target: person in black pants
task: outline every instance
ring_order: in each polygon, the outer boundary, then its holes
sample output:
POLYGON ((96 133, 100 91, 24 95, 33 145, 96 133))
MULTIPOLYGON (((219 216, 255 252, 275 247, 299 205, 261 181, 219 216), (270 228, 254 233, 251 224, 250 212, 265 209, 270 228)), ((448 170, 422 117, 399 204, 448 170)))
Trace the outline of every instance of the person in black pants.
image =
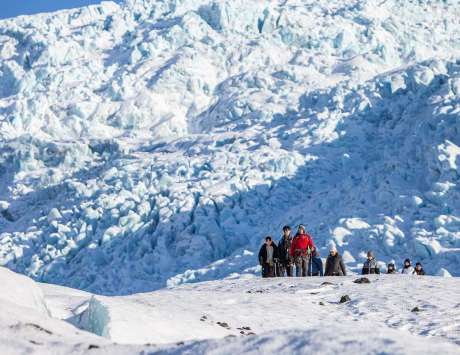
POLYGON ((275 262, 278 257, 278 254, 276 244, 272 240, 271 236, 267 236, 265 239, 265 242, 260 249, 258 257, 259 257, 259 262, 262 268, 262 278, 271 277, 275 277, 275 262))
POLYGON ((291 230, 290 226, 283 226, 283 235, 282 239, 278 242, 278 261, 277 276, 282 277, 286 275, 289 277, 293 276, 293 259, 290 255, 290 250, 292 241, 291 230))

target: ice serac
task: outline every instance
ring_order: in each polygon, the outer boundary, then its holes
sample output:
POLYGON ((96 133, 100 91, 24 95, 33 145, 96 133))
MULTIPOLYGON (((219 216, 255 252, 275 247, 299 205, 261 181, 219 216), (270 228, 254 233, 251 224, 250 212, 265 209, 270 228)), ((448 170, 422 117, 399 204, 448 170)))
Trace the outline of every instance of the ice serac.
POLYGON ((424 264, 427 273, 459 276, 460 255, 459 157, 460 73, 460 9, 456 1, 413 2, 394 0, 315 1, 133 0, 0 21, 0 264, 38 279, 104 294, 124 294, 188 282, 257 273, 255 253, 265 234, 277 236, 283 224, 305 223, 324 256, 331 241, 345 254, 350 270, 359 270, 364 251, 372 248, 382 262, 412 257, 424 264))
POLYGON ((97 335, 109 338, 110 336, 110 318, 109 311, 105 305, 97 298, 94 295, 90 300, 86 309, 81 315, 78 325, 79 327, 97 335))

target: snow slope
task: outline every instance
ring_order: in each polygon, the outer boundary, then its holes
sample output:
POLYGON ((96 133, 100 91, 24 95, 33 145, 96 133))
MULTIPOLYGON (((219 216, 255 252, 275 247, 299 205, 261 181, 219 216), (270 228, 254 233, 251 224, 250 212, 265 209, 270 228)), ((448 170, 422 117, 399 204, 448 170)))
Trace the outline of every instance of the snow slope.
POLYGON ((383 275, 371 278, 371 284, 354 284, 355 277, 334 278, 270 279, 251 278, 184 285, 148 293, 114 297, 100 296, 59 286, 24 281, 24 277, 0 268, 0 283, 24 284, 24 290, 2 289, 0 320, 0 350, 2 354, 187 354, 284 353, 300 354, 309 353, 334 354, 338 352, 345 354, 373 354, 382 352, 392 354, 425 354, 432 353, 457 354, 460 348, 460 304, 457 304, 459 283, 458 278, 414 277, 399 275, 383 275), (40 307, 31 307, 29 302, 7 302, 24 295, 24 291, 41 289, 42 297, 50 313, 43 312, 40 307), (352 299, 347 303, 339 303, 340 297, 346 294, 352 299), (71 326, 69 322, 96 333, 92 334, 71 326))
MULTIPOLYGON (((148 293, 114 297, 97 296, 92 299, 86 312, 94 314, 105 314, 104 326, 97 329, 97 333, 120 343, 170 343, 195 339, 220 338, 230 335, 240 336, 241 332, 261 334, 273 330, 309 328, 332 335, 334 327, 343 328, 350 338, 361 332, 368 336, 369 330, 378 333, 388 327, 414 334, 445 339, 460 345, 460 312, 457 295, 459 284, 458 279, 446 280, 429 277, 423 279, 396 275, 383 275, 371 278, 373 283, 369 285, 354 284, 355 277, 342 278, 285 279, 259 280, 255 278, 197 283, 148 293), (351 304, 341 305, 339 300, 345 293, 352 298, 351 304), (131 331, 132 324, 141 324, 140 330, 131 331), (420 309, 420 315, 410 311, 417 305, 420 309), (219 326, 219 322, 226 323, 228 327, 219 326)), ((93 325, 83 317, 82 327, 89 330, 93 325)))
POLYGON ((323 254, 331 241, 337 244, 351 270, 359 269, 365 251, 372 248, 383 263, 410 256, 423 262, 428 273, 459 276, 460 252, 459 168, 456 160, 460 152, 459 118, 460 110, 460 8, 458 1, 350 0, 319 1, 132 0, 117 4, 110 2, 85 8, 0 21, 0 264, 41 281, 57 283, 106 295, 147 291, 170 285, 257 273, 255 253, 266 233, 276 235, 284 224, 306 223, 323 254))

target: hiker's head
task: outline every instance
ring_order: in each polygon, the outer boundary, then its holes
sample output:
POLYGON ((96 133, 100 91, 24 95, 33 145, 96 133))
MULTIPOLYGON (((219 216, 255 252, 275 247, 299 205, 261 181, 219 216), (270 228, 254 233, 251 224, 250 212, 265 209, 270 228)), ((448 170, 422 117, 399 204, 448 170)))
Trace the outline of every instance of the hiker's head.
POLYGON ((367 258, 368 260, 372 260, 374 258, 374 254, 370 249, 367 253, 367 258))
POLYGON ((404 264, 407 268, 408 267, 411 266, 411 262, 410 259, 405 259, 404 264))
POLYGON ((417 270, 421 270, 422 268, 422 264, 419 262, 417 262, 415 267, 417 270))
POLYGON ((393 263, 389 263, 387 266, 388 271, 394 271, 395 269, 395 265, 393 263))
POLYGON ((286 226, 288 225, 284 226, 282 230, 283 230, 283 234, 286 238, 287 237, 291 234, 291 230, 290 226, 286 226))
POLYGON ((265 239, 265 243, 269 246, 272 244, 272 240, 271 236, 267 236, 265 239))
POLYGON ((330 251, 330 255, 335 256, 337 253, 337 249, 335 245, 332 245, 329 250, 330 251))
POLYGON ((298 227, 298 234, 305 234, 306 230, 304 225, 300 224, 298 227))

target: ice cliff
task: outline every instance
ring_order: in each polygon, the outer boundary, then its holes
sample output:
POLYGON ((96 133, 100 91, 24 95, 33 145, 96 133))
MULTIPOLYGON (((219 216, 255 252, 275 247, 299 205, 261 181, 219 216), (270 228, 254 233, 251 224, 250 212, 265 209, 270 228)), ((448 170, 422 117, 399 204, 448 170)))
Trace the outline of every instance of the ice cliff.
POLYGON ((428 273, 460 276, 460 161, 460 7, 458 1, 354 0, 286 1, 135 0, 0 21, 0 264, 38 279, 105 294, 120 294, 154 289, 170 284, 219 278, 257 272, 255 252, 266 233, 277 236, 283 224, 305 223, 324 255, 330 242, 336 243, 350 268, 358 268, 365 251, 372 248, 383 263, 409 256, 423 262, 428 273))

